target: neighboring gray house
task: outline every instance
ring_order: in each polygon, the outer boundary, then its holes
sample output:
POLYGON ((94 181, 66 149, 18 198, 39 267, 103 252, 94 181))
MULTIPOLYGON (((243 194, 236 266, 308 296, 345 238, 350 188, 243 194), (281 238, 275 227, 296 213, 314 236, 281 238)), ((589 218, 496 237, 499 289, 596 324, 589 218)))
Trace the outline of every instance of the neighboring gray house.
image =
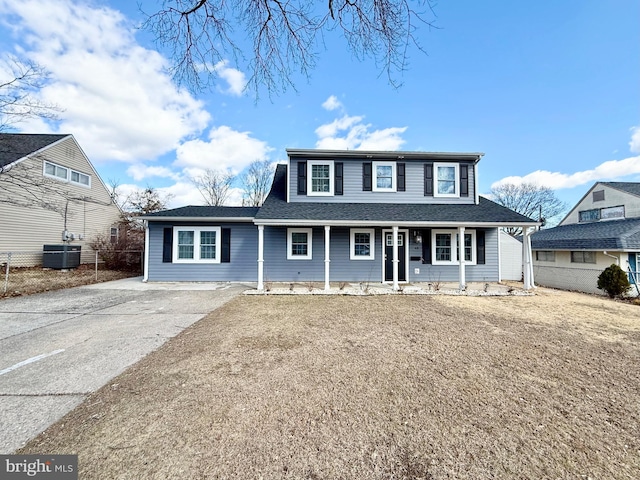
MULTIPOLYGON (((631 282, 635 283, 640 264, 640 183, 626 182, 599 182, 594 184, 557 227, 539 231, 531 236, 532 247, 534 251, 534 269, 538 284, 552 287, 594 293, 605 294, 597 288, 597 278, 602 271, 613 263, 617 264, 629 273, 631 282)), ((638 293, 635 288, 631 293, 638 293)))
MULTIPOLYGON (((261 290, 265 282, 323 281, 327 289, 330 282, 389 282, 396 288, 403 282, 458 282, 462 289, 469 282, 494 282, 500 280, 499 229, 506 226, 535 227, 538 223, 478 195, 477 169, 482 153, 383 152, 375 151, 287 150, 289 163, 277 166, 271 191, 262 207, 185 207, 147 215, 147 257, 145 279, 152 281, 254 281, 261 290)), ((531 264, 525 270, 525 287, 533 286, 531 264)), ((525 250, 530 254, 527 232, 525 250)))

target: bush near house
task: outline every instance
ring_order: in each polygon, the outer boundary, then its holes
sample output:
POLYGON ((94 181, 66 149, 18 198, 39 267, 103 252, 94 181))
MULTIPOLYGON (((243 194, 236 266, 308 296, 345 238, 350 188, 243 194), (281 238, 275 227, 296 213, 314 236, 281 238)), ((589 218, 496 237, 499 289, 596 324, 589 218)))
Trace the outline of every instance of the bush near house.
POLYGON ((626 273, 617 264, 613 264, 608 267, 599 275, 597 285, 598 288, 604 290, 608 295, 611 298, 622 296, 629 290, 631 286, 626 273))

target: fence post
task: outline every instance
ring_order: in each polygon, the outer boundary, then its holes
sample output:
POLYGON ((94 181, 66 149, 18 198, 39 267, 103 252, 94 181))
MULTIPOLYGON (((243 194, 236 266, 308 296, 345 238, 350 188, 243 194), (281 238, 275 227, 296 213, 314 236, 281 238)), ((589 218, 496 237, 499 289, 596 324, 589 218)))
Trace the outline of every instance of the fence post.
POLYGON ((98 251, 95 251, 95 277, 96 283, 98 280, 98 251))
POLYGON ((8 283, 9 273, 11 258, 11 252, 7 252, 7 259, 5 275, 5 280, 3 293, 6 294, 6 293, 8 289, 8 283))

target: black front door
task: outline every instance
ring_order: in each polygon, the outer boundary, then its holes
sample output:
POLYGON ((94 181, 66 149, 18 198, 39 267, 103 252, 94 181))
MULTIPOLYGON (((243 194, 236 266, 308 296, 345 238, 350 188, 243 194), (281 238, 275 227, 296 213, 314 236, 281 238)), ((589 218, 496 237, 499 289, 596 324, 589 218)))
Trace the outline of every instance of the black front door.
MULTIPOLYGON (((385 236, 384 242, 385 246, 385 281, 389 282, 393 281, 393 232, 385 232, 384 236, 385 236)), ((406 232, 398 232, 398 280, 402 282, 406 282, 406 232)))

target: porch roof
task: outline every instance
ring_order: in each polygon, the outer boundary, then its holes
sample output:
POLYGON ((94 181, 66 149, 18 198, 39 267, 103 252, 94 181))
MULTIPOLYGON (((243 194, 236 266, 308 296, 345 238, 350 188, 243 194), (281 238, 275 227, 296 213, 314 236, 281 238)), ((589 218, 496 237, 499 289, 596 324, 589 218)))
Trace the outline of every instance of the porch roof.
POLYGON ((640 218, 630 218, 632 219, 613 220, 560 226, 536 232, 531 236, 532 248, 536 250, 606 250, 617 251, 640 250, 640 218))
POLYGON ((537 222, 480 196, 479 204, 436 204, 432 203, 416 204, 376 203, 334 203, 328 202, 316 203, 296 202, 286 203, 286 165, 278 165, 271 192, 255 217, 255 224, 313 224, 325 222, 331 224, 374 224, 378 225, 409 224, 416 226, 426 225, 507 226, 535 226, 537 222))

